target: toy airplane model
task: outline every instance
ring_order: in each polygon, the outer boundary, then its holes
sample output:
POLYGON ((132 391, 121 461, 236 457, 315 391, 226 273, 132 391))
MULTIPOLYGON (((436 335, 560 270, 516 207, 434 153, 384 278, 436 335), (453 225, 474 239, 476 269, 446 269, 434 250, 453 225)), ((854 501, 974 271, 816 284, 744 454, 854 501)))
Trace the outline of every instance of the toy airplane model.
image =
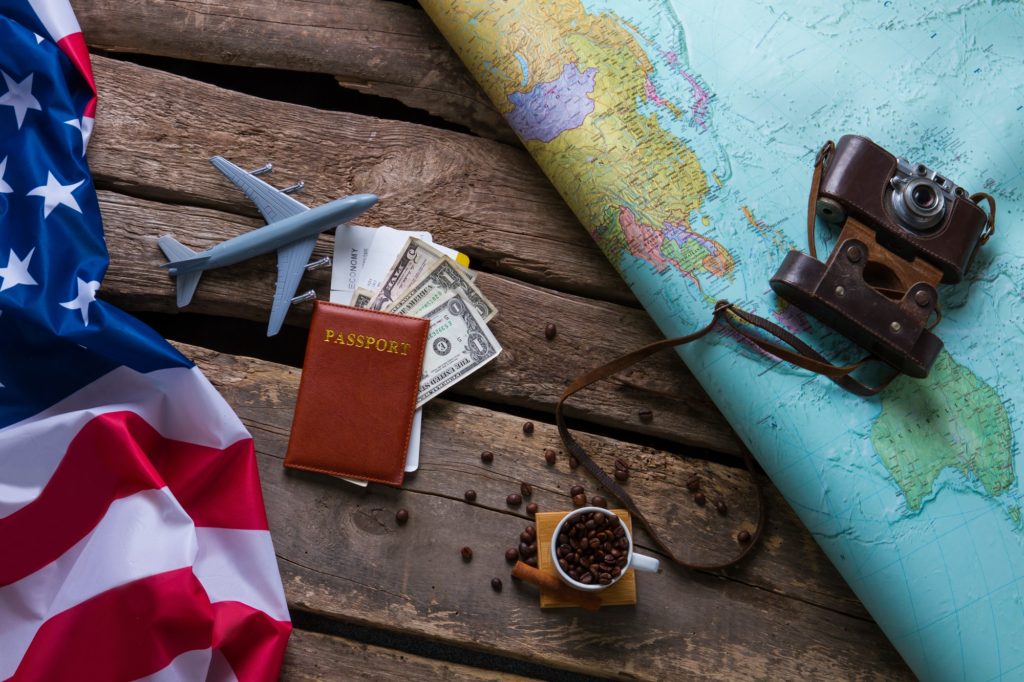
POLYGON ((312 263, 308 261, 320 233, 351 220, 375 204, 378 198, 372 194, 356 194, 310 209, 288 195, 303 188, 302 182, 280 190, 255 177, 273 169, 270 163, 249 173, 218 155, 209 160, 255 204, 267 221, 266 226, 227 240, 203 252, 196 252, 169 236, 161 236, 157 243, 170 261, 163 265, 176 280, 178 308, 189 305, 203 271, 239 263, 251 257, 277 250, 278 256, 278 275, 267 335, 272 336, 278 333, 291 304, 315 298, 315 293, 310 291, 300 296, 294 296, 304 271, 330 264, 329 257, 312 263))

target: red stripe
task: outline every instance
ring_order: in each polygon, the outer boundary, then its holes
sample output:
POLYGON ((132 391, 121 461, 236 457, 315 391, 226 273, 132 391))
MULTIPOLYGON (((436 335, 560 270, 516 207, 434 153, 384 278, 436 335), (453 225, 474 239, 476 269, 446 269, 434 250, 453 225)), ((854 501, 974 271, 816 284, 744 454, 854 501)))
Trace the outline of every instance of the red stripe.
MULTIPOLYGON (((57 45, 69 58, 88 83, 95 96, 97 91, 88 50, 82 32, 76 32, 68 35, 58 41, 57 45)), ((82 115, 94 118, 97 100, 94 96, 87 105, 82 115)))
POLYGON ((238 602, 218 602, 213 605, 216 616, 213 644, 214 648, 219 648, 231 666, 239 682, 272 682, 277 679, 292 626, 290 622, 275 620, 265 613, 238 602))
POLYGON ((73 439, 63 459, 38 498, 20 510, 0 520, 0 547, 9 548, 0 564, 0 586, 15 582, 58 558, 93 529, 113 501, 144 490, 167 486, 197 526, 263 530, 268 529, 251 439, 244 439, 222 450, 164 438, 141 417, 132 412, 114 412, 98 416, 87 423, 73 439))
POLYGON ((290 623, 273 620, 264 613, 238 602, 222 602, 211 605, 205 590, 189 568, 183 568, 142 579, 100 594, 47 620, 40 628, 11 680, 132 680, 161 670, 180 654, 197 649, 220 648, 240 682, 270 682, 277 679, 291 627, 290 623))
POLYGON ((213 610, 202 586, 188 567, 143 579, 107 591, 49 619, 41 626, 11 680, 128 680, 148 675, 165 667, 178 655, 189 650, 209 648, 213 633, 213 610))

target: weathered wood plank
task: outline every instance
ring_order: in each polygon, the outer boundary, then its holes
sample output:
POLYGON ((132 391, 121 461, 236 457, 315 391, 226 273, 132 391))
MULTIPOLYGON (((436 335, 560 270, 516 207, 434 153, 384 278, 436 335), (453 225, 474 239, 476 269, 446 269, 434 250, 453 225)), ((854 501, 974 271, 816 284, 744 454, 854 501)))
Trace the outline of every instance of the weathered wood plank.
MULTIPOLYGON (((457 386, 457 393, 553 413, 554 405, 568 380, 626 350, 657 340, 658 331, 643 311, 616 304, 597 302, 532 286, 501 276, 480 273, 479 284, 500 310, 491 326, 506 351, 490 365, 457 386), (547 321, 557 321, 558 335, 550 342, 542 334, 547 321)), ((100 201, 111 260, 102 295, 128 310, 176 312, 173 281, 158 266, 165 261, 155 242, 161 234, 172 234, 192 248, 203 249, 255 227, 260 221, 215 210, 152 202, 101 190, 100 201)), ((721 452, 738 453, 742 444, 678 357, 666 353, 637 367, 631 376, 601 383, 575 402, 570 415, 721 452), (646 425, 636 417, 641 408, 653 409, 655 419, 646 425)), ((206 273, 187 311, 262 321, 267 319, 276 281, 276 259, 270 254, 240 265, 206 273)), ((329 297, 330 272, 323 270, 311 272, 304 281, 313 286, 323 301, 329 297)), ((309 307, 297 307, 288 321, 308 327, 309 307)), ((315 255, 330 255, 332 236, 322 236, 315 255)))
POLYGON ((209 206, 246 215, 257 215, 245 197, 206 163, 210 156, 221 153, 240 165, 255 167, 270 159, 280 169, 270 177, 282 186, 300 178, 307 182, 302 201, 314 205, 354 192, 374 192, 382 202, 359 219, 361 223, 431 231, 437 241, 468 253, 481 268, 553 288, 609 300, 636 301, 577 220, 524 150, 468 135, 341 112, 329 112, 242 95, 152 69, 98 57, 94 61, 102 108, 88 156, 98 187, 161 200, 209 206))
POLYGON ((369 94, 396 99, 411 107, 421 109, 487 137, 518 144, 514 134, 425 14, 416 8, 379 0, 334 0, 326 2, 287 0, 269 3, 258 0, 236 0, 214 3, 198 0, 123 2, 116 0, 76 0, 74 7, 89 45, 107 51, 145 54, 239 66, 265 67, 334 75, 341 86, 369 94))
MULTIPOLYGON (((532 588, 511 583, 502 552, 513 543, 527 519, 504 505, 504 496, 526 478, 534 484, 534 499, 545 509, 565 508, 567 486, 582 479, 562 461, 552 469, 544 465, 540 450, 556 438, 551 426, 538 425, 532 438, 522 435, 521 419, 488 410, 437 400, 427 407, 421 468, 402 491, 376 486, 361 491, 329 477, 287 473, 281 467, 300 370, 190 347, 183 350, 196 359, 254 434, 267 507, 288 598, 293 607, 377 627, 398 629, 453 644, 525 659, 553 667, 631 679, 673 679, 693 675, 712 678, 906 679, 910 674, 873 623, 838 612, 835 606, 854 604, 839 578, 776 495, 772 496, 773 523, 765 546, 751 562, 727 578, 701 574, 640 575, 638 607, 611 609, 595 615, 574 612, 540 612, 532 588), (406 507, 412 518, 404 528, 394 525, 394 511, 406 507), (490 467, 479 462, 479 451, 498 447, 498 454, 490 467), (496 595, 488 585, 494 575, 505 579, 505 591, 496 595), (458 550, 466 544, 474 548, 473 562, 463 563, 458 550), (478 492, 477 504, 463 502, 462 493, 470 487, 478 492), (828 609, 810 603, 813 599, 828 603, 828 609)), ((739 471, 701 461, 695 462, 603 438, 587 437, 586 442, 606 466, 615 455, 631 460, 634 472, 629 485, 643 506, 661 508, 667 532, 695 553, 723 547, 736 527, 750 523, 749 497, 739 471), (699 472, 711 496, 723 496, 731 506, 726 518, 688 503, 682 484, 691 472, 699 472)))
POLYGON ((280 678, 283 682, 318 681, 336 681, 413 682, 420 680, 441 680, 453 682, 524 682, 529 678, 436 660, 372 645, 357 642, 344 638, 295 629, 290 638, 280 678))

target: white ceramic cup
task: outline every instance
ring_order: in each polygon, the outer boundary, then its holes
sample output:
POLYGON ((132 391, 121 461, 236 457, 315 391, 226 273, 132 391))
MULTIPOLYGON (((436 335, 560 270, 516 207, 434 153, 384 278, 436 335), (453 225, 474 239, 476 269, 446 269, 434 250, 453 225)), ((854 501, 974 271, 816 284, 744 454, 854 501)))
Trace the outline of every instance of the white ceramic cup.
POLYGON ((565 516, 558 524, 552 534, 550 545, 551 558, 556 571, 561 580, 571 587, 579 590, 595 592, 606 589, 612 586, 625 575, 626 571, 630 568, 645 572, 660 572, 660 561, 656 558, 634 552, 633 540, 629 530, 613 512, 600 507, 589 506, 577 509, 565 516), (627 562, 618 576, 605 585, 596 583, 586 584, 571 578, 560 566, 557 551, 558 537, 566 523, 583 514, 588 514, 594 512, 599 512, 619 522, 624 531, 628 544, 627 562))

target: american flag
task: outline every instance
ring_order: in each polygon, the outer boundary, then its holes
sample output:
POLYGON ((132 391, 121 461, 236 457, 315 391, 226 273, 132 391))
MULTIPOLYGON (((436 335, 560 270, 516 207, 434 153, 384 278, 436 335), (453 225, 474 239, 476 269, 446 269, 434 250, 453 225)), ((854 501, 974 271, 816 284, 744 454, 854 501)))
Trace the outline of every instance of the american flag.
POLYGON ((108 262, 95 189, 84 157, 97 104, 86 45, 67 0, 0 0, 0 543, 0 680, 276 680, 291 627, 261 495, 252 441, 240 421, 196 367, 143 324, 95 297, 108 262))

